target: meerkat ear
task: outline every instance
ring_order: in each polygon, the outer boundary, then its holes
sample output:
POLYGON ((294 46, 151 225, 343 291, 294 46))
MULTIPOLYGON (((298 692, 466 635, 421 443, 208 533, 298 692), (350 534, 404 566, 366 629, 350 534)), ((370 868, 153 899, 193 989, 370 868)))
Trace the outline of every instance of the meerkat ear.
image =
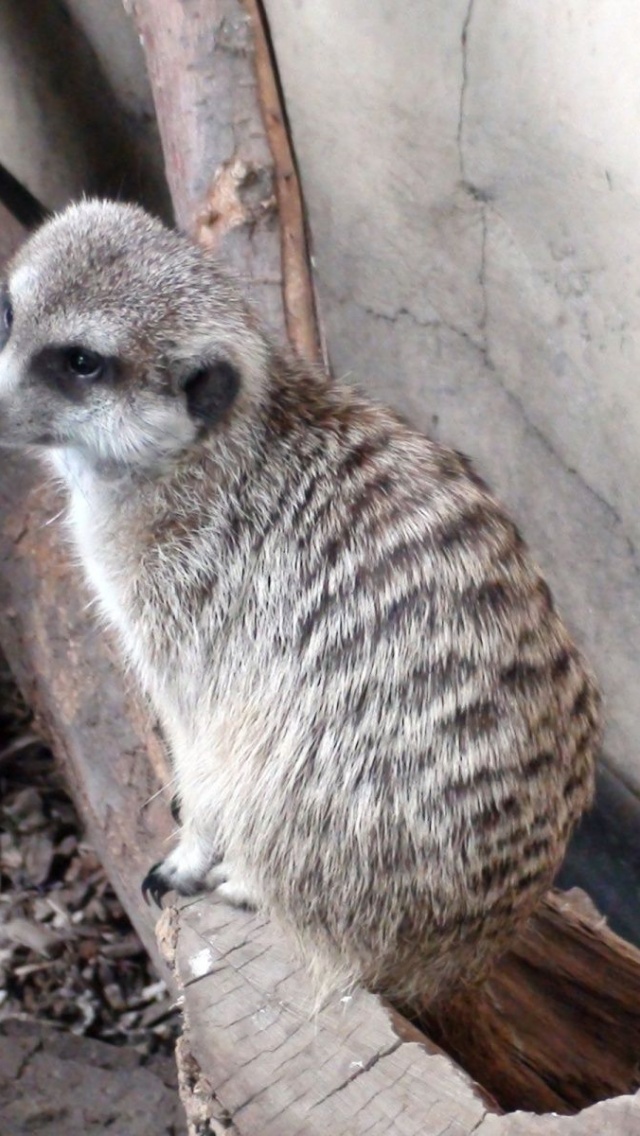
POLYGON ((221 418, 235 401, 241 385, 240 374, 237 368, 228 360, 220 359, 202 366, 187 375, 181 384, 186 396, 187 408, 192 417, 205 425, 213 425, 221 418))

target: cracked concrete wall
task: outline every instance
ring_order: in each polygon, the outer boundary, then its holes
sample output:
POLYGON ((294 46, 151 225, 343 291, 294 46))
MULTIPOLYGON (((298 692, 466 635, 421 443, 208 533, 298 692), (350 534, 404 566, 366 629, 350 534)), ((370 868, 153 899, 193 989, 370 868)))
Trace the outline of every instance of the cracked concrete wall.
POLYGON ((640 312, 640 74, 637 64, 640 12, 635 0, 511 3, 500 0, 372 0, 265 0, 309 211, 321 311, 334 370, 363 384, 428 432, 465 450, 512 510, 553 586, 559 605, 602 680, 607 700, 606 758, 640 791, 640 511, 640 369, 638 327, 640 312))

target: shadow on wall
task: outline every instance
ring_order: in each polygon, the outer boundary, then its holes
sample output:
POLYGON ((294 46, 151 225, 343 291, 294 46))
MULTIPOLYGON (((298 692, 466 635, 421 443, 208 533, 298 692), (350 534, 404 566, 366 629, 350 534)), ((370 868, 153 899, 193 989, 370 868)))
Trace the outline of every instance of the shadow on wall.
MULTIPOLYGON (((121 70, 114 73, 120 84, 116 91, 93 45, 65 5, 54 0, 33 0, 28 4, 17 4, 12 0, 0 0, 0 161, 46 208, 57 208, 83 193, 138 200, 167 220, 171 220, 171 205, 163 172, 161 148, 150 95, 147 90, 144 62, 133 26, 118 4, 102 10, 102 19, 115 23, 117 34, 109 43, 109 50, 116 51, 129 36, 133 43, 126 42, 131 70, 139 53, 141 74, 135 75, 136 98, 126 86, 121 70)), ((82 0, 78 8, 95 9, 94 0, 82 0)))
POLYGON ((590 895, 597 907, 605 916, 609 925, 617 934, 640 947, 640 805, 636 796, 605 766, 601 766, 597 777, 596 800, 593 810, 584 817, 573 837, 563 865, 555 881, 555 885, 564 889, 580 887, 590 895))

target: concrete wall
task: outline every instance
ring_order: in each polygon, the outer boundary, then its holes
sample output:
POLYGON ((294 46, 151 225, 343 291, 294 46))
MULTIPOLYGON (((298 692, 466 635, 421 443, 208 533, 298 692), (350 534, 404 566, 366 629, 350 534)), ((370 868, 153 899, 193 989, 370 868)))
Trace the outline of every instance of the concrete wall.
POLYGON ((469 452, 516 516, 554 588, 559 604, 602 679, 608 702, 607 758, 640 790, 640 337, 640 67, 640 9, 635 0, 570 0, 519 0, 267 0, 266 4, 309 209, 321 306, 333 366, 410 415, 423 429, 469 452))

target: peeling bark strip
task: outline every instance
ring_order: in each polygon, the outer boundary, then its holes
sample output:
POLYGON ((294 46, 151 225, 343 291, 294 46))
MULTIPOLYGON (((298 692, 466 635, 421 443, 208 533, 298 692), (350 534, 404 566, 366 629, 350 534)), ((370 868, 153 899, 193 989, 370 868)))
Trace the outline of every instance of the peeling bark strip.
POLYGON ((266 170, 248 166, 236 156, 218 169, 207 198, 206 209, 197 215, 195 237, 206 248, 214 250, 222 245, 225 237, 232 229, 244 225, 254 227, 276 208, 276 200, 272 192, 271 180, 266 170))
POLYGON ((275 172, 275 183, 279 212, 283 284, 283 299, 288 337, 291 344, 301 356, 311 362, 319 361, 320 354, 318 342, 316 310, 311 272, 308 255, 306 228, 301 189, 294 159, 284 108, 276 79, 275 63, 268 40, 264 8, 260 0, 242 0, 250 16, 255 46, 255 63, 259 94, 264 124, 273 157, 275 172))
POLYGON ((308 264, 300 192, 257 0, 161 0, 130 0, 128 6, 136 21, 146 55, 177 223, 207 247, 216 251, 252 295, 261 314, 282 339, 287 332, 290 342, 303 357, 315 362, 318 352, 312 287, 308 264))

